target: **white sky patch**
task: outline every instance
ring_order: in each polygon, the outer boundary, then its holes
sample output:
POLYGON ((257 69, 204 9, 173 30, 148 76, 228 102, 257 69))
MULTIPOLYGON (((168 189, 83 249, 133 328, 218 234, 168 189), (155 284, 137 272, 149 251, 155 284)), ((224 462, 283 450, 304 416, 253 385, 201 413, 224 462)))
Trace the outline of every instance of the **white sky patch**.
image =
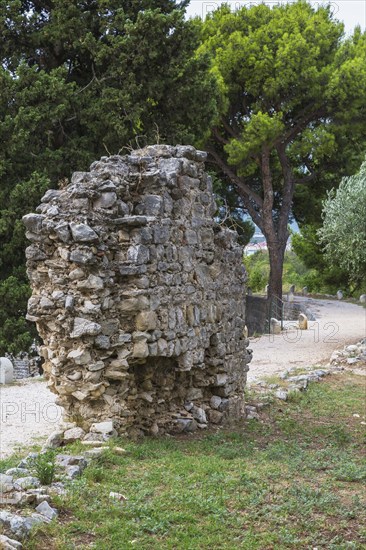
MULTIPOLYGON (((344 22, 345 26, 345 30, 347 34, 351 34, 355 27, 359 24, 364 32, 366 28, 366 0, 332 0, 328 2, 316 1, 310 1, 314 7, 319 6, 324 6, 330 4, 335 18, 344 22)), ((187 14, 189 17, 198 16, 204 19, 207 14, 226 2, 221 1, 213 1, 191 0, 190 4, 187 9, 187 14)), ((257 1, 242 1, 236 0, 227 2, 234 9, 238 9, 244 6, 258 5, 263 2, 257 1)), ((266 4, 273 5, 286 3, 286 0, 278 1, 265 1, 266 4)))

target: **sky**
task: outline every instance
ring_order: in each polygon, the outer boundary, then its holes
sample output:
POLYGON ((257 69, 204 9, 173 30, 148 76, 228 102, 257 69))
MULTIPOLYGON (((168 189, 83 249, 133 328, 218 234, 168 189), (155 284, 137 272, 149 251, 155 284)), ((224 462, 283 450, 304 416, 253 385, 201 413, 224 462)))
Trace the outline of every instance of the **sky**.
MULTIPOLYGON (((356 25, 360 25, 363 32, 366 28, 366 0, 330 0, 329 2, 319 1, 311 1, 311 4, 315 6, 319 5, 322 6, 330 4, 333 13, 336 18, 344 22, 345 26, 345 30, 347 34, 351 34, 356 25)), ((199 16, 204 18, 207 13, 213 10, 223 3, 221 0, 214 1, 192 0, 187 10, 188 16, 199 16)), ((249 6, 261 3, 260 0, 254 1, 237 0, 235 1, 227 1, 232 7, 237 9, 245 5, 249 6)), ((286 2, 286 0, 275 0, 271 1, 265 1, 266 4, 272 5, 286 2)))

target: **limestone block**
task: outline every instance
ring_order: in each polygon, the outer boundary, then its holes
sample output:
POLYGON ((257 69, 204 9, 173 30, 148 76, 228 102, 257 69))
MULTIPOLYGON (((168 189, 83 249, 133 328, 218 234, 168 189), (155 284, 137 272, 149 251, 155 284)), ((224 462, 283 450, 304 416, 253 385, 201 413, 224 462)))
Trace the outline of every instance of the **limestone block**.
POLYGON ((70 222, 70 228, 73 240, 77 242, 93 242, 98 240, 98 236, 96 232, 92 228, 85 224, 81 223, 70 222))
MULTIPOLYGON (((89 264, 94 262, 94 255, 92 251, 90 250, 78 248, 73 250, 72 250, 70 254, 70 261, 75 263, 78 264, 84 265, 89 264)), ((45 254, 44 257, 38 259, 45 259, 45 254)))
POLYGON ((113 432, 114 428, 113 421, 103 421, 105 422, 95 423, 91 425, 90 431, 93 432, 103 434, 108 434, 113 432))
POLYGON ((78 282, 77 287, 78 289, 99 290, 103 289, 104 285, 104 282, 102 278, 94 275, 89 275, 89 277, 85 280, 78 282))
POLYGON ((10 492, 14 489, 13 477, 11 475, 7 475, 2 473, 0 475, 0 494, 10 492))
POLYGON ((271 333, 276 335, 281 334, 281 322, 278 320, 274 318, 271 318, 270 321, 270 331, 271 333))
POLYGON ((197 400, 202 399, 203 395, 202 389, 200 388, 190 387, 192 388, 189 388, 186 394, 186 399, 189 401, 193 401, 197 400))
POLYGON ((71 239, 71 234, 69 226, 69 224, 64 222, 59 222, 53 229, 57 237, 62 243, 66 243, 70 241, 71 239))
POLYGON ((220 424, 223 418, 223 413, 217 410, 209 410, 208 413, 208 421, 214 424, 220 424))
POLYGON ((146 340, 142 340, 135 343, 133 347, 133 357, 138 358, 144 358, 148 357, 149 353, 149 349, 146 340))
POLYGON ((69 274, 69 278, 72 280, 76 280, 81 279, 85 276, 85 272, 83 269, 79 268, 74 268, 76 269, 71 270, 69 274))
POLYGON ((96 208, 101 208, 108 209, 114 206, 117 201, 117 197, 116 193, 112 191, 107 191, 109 192, 103 192, 99 198, 95 201, 94 200, 93 207, 96 208))
POLYGON ((79 338, 83 336, 93 336, 98 335, 101 331, 101 325, 84 318, 75 318, 74 321, 73 331, 70 334, 70 338, 79 338))
POLYGON ((82 428, 78 427, 74 427, 76 428, 71 428, 65 431, 64 434, 64 439, 65 443, 71 443, 78 440, 82 439, 85 435, 85 431, 82 428))
POLYGON ((308 319, 306 315, 302 313, 300 315, 299 313, 298 321, 299 329, 302 330, 307 330, 308 328, 308 319))
POLYGON ((156 313, 153 311, 145 311, 139 313, 136 318, 136 329, 140 331, 147 331, 154 330, 157 328, 158 320, 156 313))
POLYGON ((210 400, 210 405, 212 408, 213 409, 217 409, 220 407, 222 400, 221 396, 213 395, 210 400))
POLYGON ((0 384, 4 385, 5 384, 9 384, 13 382, 14 378, 14 368, 12 363, 9 358, 4 357, 0 357, 0 384))
POLYGON ((36 508, 35 510, 40 514, 51 520, 57 517, 59 515, 58 514, 57 510, 51 507, 45 499, 44 501, 39 504, 36 508))
POLYGON ((45 216, 37 214, 28 214, 24 216, 23 216, 22 220, 28 231, 32 233, 37 233, 35 234, 41 233, 43 220, 45 219, 45 216))
POLYGON ((0 548, 2 548, 5 550, 20 550, 24 547, 23 546, 19 541, 10 538, 5 535, 1 534, 0 537, 0 548))
POLYGON ((78 348, 73 350, 68 353, 67 357, 72 360, 78 365, 85 365, 91 362, 91 356, 89 351, 85 349, 81 348, 78 348))
POLYGON ((140 204, 137 205, 135 210, 137 214, 143 214, 149 216, 157 216, 162 214, 163 202, 163 198, 159 195, 145 195, 142 200, 140 204))

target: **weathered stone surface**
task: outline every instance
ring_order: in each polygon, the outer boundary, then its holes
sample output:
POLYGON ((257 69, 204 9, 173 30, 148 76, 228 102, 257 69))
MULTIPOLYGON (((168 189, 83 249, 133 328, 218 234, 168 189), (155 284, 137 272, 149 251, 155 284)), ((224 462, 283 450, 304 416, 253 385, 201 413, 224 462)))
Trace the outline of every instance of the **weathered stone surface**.
POLYGON ((115 192, 111 191, 112 192, 103 192, 99 198, 95 201, 94 202, 94 208, 101 208, 108 209, 112 207, 113 207, 117 200, 117 196, 115 192))
POLYGON ((87 320, 89 319, 79 318, 74 318, 74 324, 72 332, 70 334, 70 338, 79 338, 83 336, 93 336, 99 334, 101 331, 101 327, 98 323, 87 320))
POLYGON ((46 517, 36 513, 34 513, 30 516, 26 517, 22 517, 14 514, 10 520, 10 530, 17 536, 21 539, 29 535, 32 528, 36 525, 40 523, 47 523, 50 521, 46 517))
POLYGON ((0 494, 3 493, 11 492, 14 488, 13 479, 12 475, 2 474, 1 472, 0 477, 0 494))
POLYGON ((104 434, 108 434, 113 432, 114 430, 113 422, 111 421, 106 421, 104 422, 96 423, 92 425, 90 431, 92 432, 104 434))
POLYGON ((280 390, 280 389, 276 391, 275 394, 276 397, 281 400, 286 401, 288 397, 288 393, 284 390, 280 390))
POLYGON ((9 384, 13 382, 14 378, 14 367, 12 363, 9 358, 4 357, 0 357, 0 385, 9 384))
POLYGON ((50 520, 55 519, 58 515, 58 513, 56 509, 51 507, 45 499, 44 501, 39 504, 35 509, 38 513, 50 520))
POLYGON ((85 431, 81 428, 80 427, 76 427, 66 430, 64 433, 64 441, 67 443, 71 443, 78 440, 82 439, 85 435, 85 431))
POLYGON ((222 400, 221 396, 213 395, 210 400, 210 405, 212 409, 218 409, 221 404, 222 400))
POLYGON ((72 236, 74 240, 78 242, 87 242, 94 241, 98 240, 98 236, 96 232, 92 228, 85 224, 80 223, 70 222, 70 227, 72 236))
POLYGON ((136 326, 137 330, 142 331, 147 331, 154 330, 158 325, 158 319, 156 313, 153 311, 145 311, 139 313, 136 318, 136 326))
POLYGON ((0 534, 0 547, 4 550, 21 550, 24 546, 18 541, 10 538, 5 535, 0 534))
MULTIPOLYGON (((92 165, 89 173, 75 173, 71 184, 60 191, 46 193, 39 214, 29 214, 23 219, 33 245, 27 249, 28 269, 33 295, 29 301, 28 318, 36 321, 44 346, 46 362, 44 368, 50 388, 59 395, 59 402, 71 418, 78 418, 83 429, 113 421, 113 431, 88 433, 85 440, 103 442, 113 434, 156 434, 203 429, 210 422, 215 424, 244 413, 244 390, 247 368, 250 358, 245 331, 245 272, 236 234, 216 224, 214 220, 215 205, 211 180, 204 171, 205 153, 188 146, 156 145, 126 156, 104 157, 92 165)), ((78 475, 77 464, 69 464, 69 476, 78 475)), ((74 439, 74 427, 70 439, 74 439)))
POLYGON ((40 486, 40 482, 38 478, 33 476, 25 476, 27 477, 23 477, 17 478, 14 482, 14 487, 18 490, 25 490, 33 488, 36 488, 40 486))
POLYGON ((46 449, 54 449, 59 447, 62 445, 64 432, 59 430, 51 433, 49 437, 47 439, 43 447, 46 449))
POLYGON ((306 315, 302 313, 300 313, 298 319, 299 330, 307 330, 308 328, 308 319, 306 315))
POLYGON ((60 454, 56 456, 56 464, 63 468, 66 468, 70 466, 79 466, 83 471, 87 465, 87 463, 84 457, 80 455, 64 455, 60 454))
POLYGON ((274 318, 271 318, 270 321, 270 329, 271 333, 276 335, 281 334, 281 322, 274 318))
POLYGON ((23 216, 22 220, 24 224, 26 227, 26 229, 32 233, 37 233, 35 234, 41 233, 42 229, 42 224, 44 217, 43 215, 33 214, 29 214, 24 216, 23 216))
MULTIPOLYGON (((12 476, 16 479, 17 478, 26 476, 31 474, 30 473, 29 470, 25 468, 14 467, 6 471, 6 475, 12 476)), ((0 479, 1 481, 1 477, 0 479)))

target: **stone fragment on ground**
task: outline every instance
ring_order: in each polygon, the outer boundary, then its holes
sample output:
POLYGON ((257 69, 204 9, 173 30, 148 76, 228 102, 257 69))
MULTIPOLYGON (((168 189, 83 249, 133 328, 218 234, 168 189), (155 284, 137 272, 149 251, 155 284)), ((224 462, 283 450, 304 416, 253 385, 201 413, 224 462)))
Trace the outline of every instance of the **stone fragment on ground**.
MULTIPOLYGON (((6 473, 0 474, 0 490, 1 496, 0 503, 7 508, 0 511, 0 527, 3 532, 0 539, 0 548, 6 548, 10 550, 22 548, 21 542, 28 537, 33 526, 39 523, 47 523, 58 518, 58 510, 52 506, 52 500, 55 495, 62 496, 67 494, 67 487, 75 478, 80 476, 90 460, 98 456, 110 448, 106 446, 86 449, 83 455, 58 454, 55 458, 56 474, 59 478, 63 476, 68 478, 68 482, 56 481, 47 486, 41 486, 40 480, 34 476, 30 475, 32 463, 40 454, 32 452, 22 459, 18 467, 9 469, 6 473), (34 512, 23 515, 21 511, 22 507, 33 508, 34 512), (24 467, 29 464, 29 470, 24 467)), ((117 492, 111 493, 110 498, 121 502, 127 500, 125 496, 117 492)), ((117 454, 125 454, 126 450, 120 447, 116 447, 112 450, 117 454)), ((106 429, 111 427, 105 426, 106 429)))
POLYGON ((12 539, 6 536, 7 535, 0 534, 0 548, 4 550, 20 550, 24 547, 23 546, 19 541, 12 539))
POLYGON ((40 514, 50 520, 55 519, 58 515, 58 511, 54 508, 52 508, 46 500, 43 500, 36 508, 35 510, 40 514))

